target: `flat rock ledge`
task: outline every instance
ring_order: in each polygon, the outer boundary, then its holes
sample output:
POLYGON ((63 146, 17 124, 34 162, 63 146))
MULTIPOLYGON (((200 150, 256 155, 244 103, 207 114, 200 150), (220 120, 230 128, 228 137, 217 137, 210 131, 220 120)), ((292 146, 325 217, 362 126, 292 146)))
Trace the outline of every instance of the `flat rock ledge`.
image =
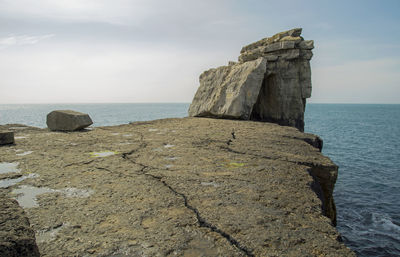
MULTIPOLYGON (((18 173, 1 173, 0 181, 17 177, 24 179, 0 190, 9 197, 17 198, 24 209, 36 234, 36 241, 42 256, 341 256, 356 256, 353 252, 340 242, 340 236, 333 225, 336 213, 331 193, 337 176, 337 167, 331 160, 320 153, 322 142, 317 136, 300 132, 295 128, 260 122, 198 118, 156 120, 109 127, 97 127, 90 131, 70 133, 51 132, 47 130, 21 126, 17 129, 15 145, 0 147, 0 162, 18 163, 18 173)), ((14 125, 0 127, 11 131, 14 125)))

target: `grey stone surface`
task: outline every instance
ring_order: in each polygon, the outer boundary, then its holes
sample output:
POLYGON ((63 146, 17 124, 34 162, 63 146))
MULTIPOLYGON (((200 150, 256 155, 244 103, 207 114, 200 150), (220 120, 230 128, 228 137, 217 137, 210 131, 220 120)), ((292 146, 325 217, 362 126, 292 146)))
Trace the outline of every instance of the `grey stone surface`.
POLYGON ((0 145, 2 145, 13 144, 14 142, 14 132, 10 131, 0 131, 0 145))
POLYGON ((217 69, 211 69, 203 73, 200 77, 200 83, 207 86, 200 87, 195 96, 189 110, 189 116, 216 117, 227 117, 245 119, 249 119, 253 105, 256 102, 258 94, 253 93, 260 91, 266 68, 266 60, 262 58, 256 60, 229 66, 224 66, 217 69))
POLYGON ((19 206, 17 201, 8 197, 4 192, 0 191, 0 256, 5 257, 38 257, 40 254, 35 239, 35 234, 33 230, 30 226, 30 224, 26 214, 23 209, 19 206))
POLYGON ((200 75, 200 85, 189 109, 189 116, 202 117, 209 117, 266 121, 295 127, 302 131, 304 130, 304 114, 306 101, 311 95, 311 71, 309 62, 312 57, 313 41, 303 39, 300 35, 302 30, 297 28, 282 32, 268 38, 263 39, 242 48, 238 63, 230 62, 228 66, 224 66, 206 71, 200 75))
POLYGON ((280 50, 290 49, 295 48, 295 42, 293 41, 280 41, 266 46, 264 51, 265 53, 272 52, 280 50))
POLYGON ((91 119, 88 114, 83 113, 70 110, 57 110, 50 112, 47 116, 46 122, 49 129, 53 131, 74 131, 83 129, 93 124, 91 119))
POLYGON ((299 44, 299 48, 301 49, 312 50, 314 47, 314 41, 312 40, 304 40, 306 41, 301 41, 299 44))
POLYGON ((344 244, 338 241, 339 234, 333 226, 336 214, 332 193, 338 171, 337 166, 320 152, 322 141, 315 135, 304 133, 292 127, 283 127, 276 124, 238 120, 197 118, 184 118, 141 122, 109 127, 97 127, 86 133, 59 133, 27 128, 15 134, 29 133, 29 137, 14 146, 0 148, 0 160, 6 162, 20 162, 21 175, 26 175, 30 172, 38 174, 7 189, 15 193, 31 188, 50 189, 47 193, 36 195, 36 207, 25 209, 35 233, 41 256, 259 256, 273 257, 324 256, 335 257, 356 256, 344 244), (92 193, 88 196, 69 197, 58 192, 68 188, 92 193), (25 149, 33 152, 27 156, 17 156, 15 149, 25 149), (97 153, 102 151, 111 154, 100 157, 97 153))
POLYGON ((290 30, 278 33, 271 37, 265 38, 253 43, 243 47, 241 51, 241 53, 247 52, 248 51, 252 51, 257 48, 261 46, 264 46, 272 44, 276 42, 283 41, 282 39, 288 40, 287 39, 300 37, 302 30, 301 28, 296 28, 290 30))

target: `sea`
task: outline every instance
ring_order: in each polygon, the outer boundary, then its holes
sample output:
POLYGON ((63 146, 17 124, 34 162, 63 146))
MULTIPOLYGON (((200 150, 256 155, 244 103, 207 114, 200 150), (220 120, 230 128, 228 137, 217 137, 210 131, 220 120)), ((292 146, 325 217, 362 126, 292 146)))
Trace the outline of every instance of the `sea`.
POLYGON ((342 235, 344 242, 360 256, 382 257, 387 256, 400 256, 400 105, 358 104, 308 104, 305 113, 305 131, 319 135, 324 141, 322 153, 333 160, 339 167, 339 174, 335 188, 334 195, 338 216, 338 223, 337 228, 342 235))
MULTIPOLYGON (((340 233, 345 244, 356 252, 358 256, 372 257, 395 256, 400 256, 400 105, 362 104, 307 104, 305 115, 305 132, 319 135, 323 140, 323 154, 331 158, 339 167, 339 174, 334 193, 338 216, 337 228, 340 233)), ((39 127, 46 127, 46 116, 50 111, 60 109, 71 109, 89 114, 94 122, 93 126, 103 126, 123 124, 135 121, 141 121, 177 117, 186 117, 189 103, 128 103, 126 104, 48 104, 0 105, 0 125, 16 123, 39 127)))

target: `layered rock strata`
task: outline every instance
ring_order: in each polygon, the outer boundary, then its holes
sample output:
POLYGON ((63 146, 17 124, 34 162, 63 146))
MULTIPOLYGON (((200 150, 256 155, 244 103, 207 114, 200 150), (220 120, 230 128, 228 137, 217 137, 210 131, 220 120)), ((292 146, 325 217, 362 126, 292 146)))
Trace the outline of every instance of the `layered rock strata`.
POLYGON ((304 114, 307 98, 311 97, 311 76, 310 61, 314 45, 312 40, 305 40, 300 36, 302 29, 298 28, 276 34, 271 37, 263 39, 242 48, 238 63, 230 62, 229 65, 207 70, 200 75, 200 85, 189 108, 189 116, 225 118, 233 119, 254 120, 273 122, 283 125, 293 126, 302 131, 304 130, 304 114))
POLYGON ((27 128, 16 131, 16 145, 0 148, 0 162, 18 162, 21 176, 25 179, 4 189, 11 196, 20 200, 36 233, 37 243, 42 256, 341 256, 355 256, 348 248, 338 241, 339 234, 332 225, 335 220, 332 192, 337 173, 337 166, 319 152, 323 142, 316 136, 299 132, 296 128, 279 126, 271 123, 218 119, 185 118, 160 120, 109 127, 97 127, 90 131, 73 133, 63 133, 27 128), (32 192, 40 192, 36 196, 35 204, 27 202, 32 192), (22 151, 31 153, 22 156, 22 151))
POLYGON ((72 131, 81 130, 93 124, 93 123, 89 115, 84 113, 79 112, 70 110, 56 110, 51 112, 47 116, 46 123, 49 129, 53 131, 72 131))

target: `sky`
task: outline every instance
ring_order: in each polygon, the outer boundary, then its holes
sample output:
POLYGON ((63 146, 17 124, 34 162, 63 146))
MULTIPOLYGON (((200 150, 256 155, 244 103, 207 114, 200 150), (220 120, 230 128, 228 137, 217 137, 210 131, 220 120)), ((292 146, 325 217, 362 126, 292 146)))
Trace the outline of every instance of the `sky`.
POLYGON ((330 1, 320 0, 272 0, 104 0, 0 0, 0 104, 46 103, 179 102, 190 103, 199 85, 199 76, 203 71, 236 61, 243 46, 278 32, 298 27, 303 28, 302 37, 314 40, 314 55, 311 61, 313 93, 308 102, 319 103, 400 103, 400 0, 374 0, 330 1))

